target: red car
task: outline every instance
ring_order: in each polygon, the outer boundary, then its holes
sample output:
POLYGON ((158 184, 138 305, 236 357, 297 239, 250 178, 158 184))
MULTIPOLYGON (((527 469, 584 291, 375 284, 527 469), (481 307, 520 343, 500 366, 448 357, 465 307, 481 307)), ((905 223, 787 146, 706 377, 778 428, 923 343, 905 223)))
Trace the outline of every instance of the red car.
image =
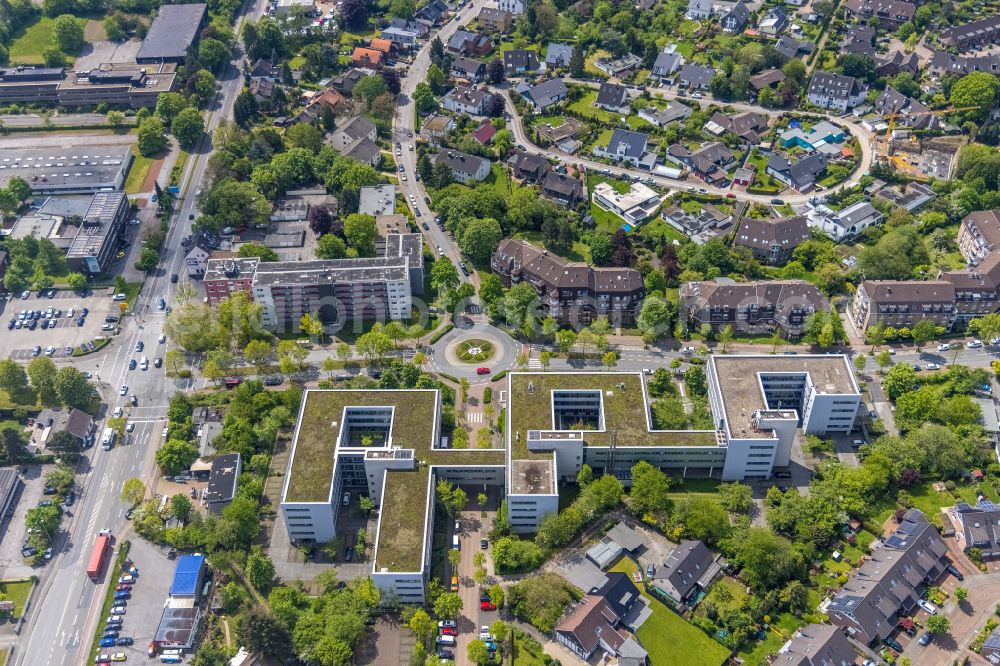
POLYGON ((496 606, 492 602, 488 601, 481 601, 481 611, 496 611, 496 606))
POLYGON ((441 635, 457 636, 457 629, 454 627, 442 627, 440 630, 441 635))
POLYGON ((490 374, 490 369, 487 367, 479 367, 476 371, 478 375, 486 375, 490 374))
POLYGON ((726 197, 735 199, 736 197, 734 193, 730 192, 731 193, 727 193, 726 197))
POLYGON ((129 584, 118 584, 116 587, 116 591, 131 591, 133 585, 129 584))

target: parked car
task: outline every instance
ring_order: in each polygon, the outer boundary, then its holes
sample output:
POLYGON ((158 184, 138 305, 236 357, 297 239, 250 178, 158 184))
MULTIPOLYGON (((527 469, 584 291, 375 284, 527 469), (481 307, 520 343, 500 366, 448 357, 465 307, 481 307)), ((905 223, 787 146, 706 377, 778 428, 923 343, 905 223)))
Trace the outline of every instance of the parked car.
POLYGON ((896 640, 892 637, 886 637, 883 641, 887 646, 898 652, 902 652, 903 648, 901 644, 896 640))
POLYGON ((476 369, 477 375, 489 375, 491 370, 487 367, 480 367, 476 369))
POLYGON ((129 637, 118 637, 115 642, 116 646, 131 646, 134 642, 133 638, 129 637))
POLYGON ((928 363, 926 367, 927 367, 928 370, 939 370, 941 366, 939 364, 935 363, 928 363))
POLYGON ((959 569, 957 569, 954 565, 950 564, 946 566, 946 570, 954 576, 957 580, 962 581, 964 580, 964 576, 959 569))
POLYGON ((928 645, 931 641, 932 637, 932 632, 926 632, 921 635, 918 641, 919 645, 924 646, 928 645))
POLYGON ((937 612, 937 607, 933 604, 926 600, 922 599, 917 601, 919 606, 930 614, 934 616, 937 612))
POLYGON ((937 351, 942 352, 949 351, 951 347, 950 344, 946 343, 942 343, 937 346, 937 351))

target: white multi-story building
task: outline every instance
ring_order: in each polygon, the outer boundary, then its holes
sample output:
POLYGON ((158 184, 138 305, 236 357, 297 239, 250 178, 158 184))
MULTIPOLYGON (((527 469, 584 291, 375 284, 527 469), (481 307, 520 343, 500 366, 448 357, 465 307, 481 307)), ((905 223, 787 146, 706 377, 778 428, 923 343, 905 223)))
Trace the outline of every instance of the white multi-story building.
POLYGON ((500 10, 507 11, 516 16, 522 15, 525 11, 525 4, 524 0, 498 0, 498 7, 500 10))

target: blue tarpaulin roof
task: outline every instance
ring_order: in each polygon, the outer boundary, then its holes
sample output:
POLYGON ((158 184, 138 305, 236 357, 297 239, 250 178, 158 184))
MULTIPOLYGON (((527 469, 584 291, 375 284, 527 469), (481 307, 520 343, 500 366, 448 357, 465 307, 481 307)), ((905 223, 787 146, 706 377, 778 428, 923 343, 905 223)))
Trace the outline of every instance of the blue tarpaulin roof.
POLYGON ((170 596, 191 596, 196 594, 201 572, 205 564, 205 555, 182 555, 178 560, 170 590, 170 596))

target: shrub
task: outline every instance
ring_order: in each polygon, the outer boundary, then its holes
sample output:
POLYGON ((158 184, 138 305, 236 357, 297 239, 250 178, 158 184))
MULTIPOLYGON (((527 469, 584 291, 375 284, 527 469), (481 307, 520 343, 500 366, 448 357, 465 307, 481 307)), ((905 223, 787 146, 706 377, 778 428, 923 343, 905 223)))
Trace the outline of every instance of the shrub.
POLYGON ((490 404, 492 395, 492 388, 488 386, 484 388, 484 393, 483 400, 484 404, 490 404))
POLYGON ((442 337, 451 331, 454 327, 454 325, 449 323, 440 330, 435 333, 429 340, 429 344, 432 345, 439 341, 442 337))

